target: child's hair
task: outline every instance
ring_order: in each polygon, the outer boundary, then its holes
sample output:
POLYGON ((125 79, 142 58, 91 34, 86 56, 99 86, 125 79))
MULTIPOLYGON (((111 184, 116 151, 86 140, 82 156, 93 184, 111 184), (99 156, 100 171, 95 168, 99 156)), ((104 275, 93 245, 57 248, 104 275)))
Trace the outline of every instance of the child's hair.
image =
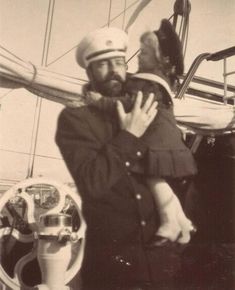
POLYGON ((158 40, 155 33, 151 31, 147 31, 143 33, 140 38, 140 42, 152 48, 152 50, 153 48, 156 54, 157 59, 158 58, 161 56, 157 54, 158 52, 158 47, 159 45, 158 40))
POLYGON ((171 23, 167 19, 163 19, 160 26, 159 30, 153 32, 149 31, 146 32, 141 36, 140 41, 144 44, 154 49, 156 57, 160 62, 162 72, 166 74, 170 81, 170 85, 174 86, 175 82, 178 81, 178 77, 183 74, 184 68, 184 62, 183 58, 182 45, 180 40, 174 28, 171 23))

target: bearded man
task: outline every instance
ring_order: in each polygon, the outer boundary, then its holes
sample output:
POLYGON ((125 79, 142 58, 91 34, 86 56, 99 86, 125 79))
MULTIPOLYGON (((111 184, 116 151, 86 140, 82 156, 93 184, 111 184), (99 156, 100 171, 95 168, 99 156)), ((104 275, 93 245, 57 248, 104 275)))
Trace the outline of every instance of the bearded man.
MULTIPOLYGON (((153 96, 149 96, 142 105, 142 94, 139 93, 130 112, 126 113, 121 103, 117 102, 117 116, 106 115, 93 106, 88 106, 77 108, 65 108, 59 116, 56 140, 69 170, 76 184, 83 201, 83 213, 87 223, 87 229, 85 255, 81 271, 83 290, 99 290, 166 289, 175 289, 174 282, 175 275, 179 268, 178 244, 172 244, 166 247, 160 247, 150 248, 149 245, 159 225, 159 221, 153 197, 146 185, 143 177, 131 172, 131 168, 144 157, 147 150, 146 145, 141 141, 141 137, 147 129, 157 114, 157 103, 153 101, 153 96)), ((87 35, 79 44, 76 55, 79 65, 86 70, 89 80, 83 91, 85 99, 91 92, 101 94, 112 98, 122 95, 124 91, 124 85, 127 77, 125 57, 127 48, 127 35, 121 30, 114 28, 103 28, 87 35)))

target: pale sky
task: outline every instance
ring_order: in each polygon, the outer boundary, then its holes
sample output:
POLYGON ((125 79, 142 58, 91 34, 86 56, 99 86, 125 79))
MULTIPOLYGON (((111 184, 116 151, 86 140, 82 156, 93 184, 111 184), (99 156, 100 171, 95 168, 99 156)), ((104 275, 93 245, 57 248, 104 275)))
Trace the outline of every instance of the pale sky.
MULTIPOLYGON (((139 2, 135 0, 111 0, 112 5, 109 11, 110 0, 55 0, 53 20, 48 58, 49 64, 68 51, 69 53, 49 66, 50 70, 81 78, 87 77, 83 70, 79 68, 75 61, 73 48, 85 34, 96 28, 107 25, 110 11, 111 26, 122 28, 127 21, 139 2), (127 7, 132 6, 123 14, 125 3, 127 7)), ((0 89, 1 108, 0 113, 0 148, 6 151, 0 150, 0 180, 11 179, 21 180, 25 178, 28 166, 32 126, 36 101, 36 97, 22 89, 15 90, 4 96, 10 90, 0 89)), ((1 45, 20 57, 41 66, 43 45, 49 0, 0 0, 0 33, 1 45)), ((235 0, 191 0, 191 6, 189 32, 187 52, 185 60, 187 70, 196 56, 204 52, 215 52, 235 45, 235 0)), ((54 137, 57 117, 63 106, 52 102, 43 100, 36 154, 41 155, 35 158, 34 177, 41 175, 63 181, 67 181, 71 179, 63 162, 54 141, 54 137), (44 158, 50 155, 53 159, 44 158)), ((151 29, 157 29, 162 18, 169 18, 173 12, 174 0, 152 0, 139 16, 129 33, 130 41, 128 56, 132 55, 138 48, 139 37, 142 32, 151 29)), ((205 62, 196 74, 219 81, 223 81, 222 72, 223 64, 205 62)), ((228 62, 228 69, 235 71, 235 57, 228 62)), ((136 63, 134 59, 129 66, 130 71, 135 71, 136 63)), ((235 76, 228 78, 229 83, 235 85, 235 76)))

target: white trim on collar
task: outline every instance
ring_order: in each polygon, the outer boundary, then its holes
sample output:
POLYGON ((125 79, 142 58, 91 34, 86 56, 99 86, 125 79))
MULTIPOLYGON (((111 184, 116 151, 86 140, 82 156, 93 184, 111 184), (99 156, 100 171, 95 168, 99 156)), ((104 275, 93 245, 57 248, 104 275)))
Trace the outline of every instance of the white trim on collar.
POLYGON ((137 78, 146 80, 158 83, 163 86, 172 99, 174 98, 174 95, 169 86, 167 82, 161 77, 155 74, 149 73, 137 73, 132 75, 133 78, 137 78))

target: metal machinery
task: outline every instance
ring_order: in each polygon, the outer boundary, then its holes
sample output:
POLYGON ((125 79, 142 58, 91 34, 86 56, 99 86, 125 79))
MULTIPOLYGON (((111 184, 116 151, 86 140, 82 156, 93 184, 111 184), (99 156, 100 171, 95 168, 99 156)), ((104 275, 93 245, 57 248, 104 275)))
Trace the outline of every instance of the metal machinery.
POLYGON ((72 190, 67 186, 58 183, 54 181, 43 178, 30 178, 20 182, 11 188, 1 197, 0 202, 1 223, 0 230, 1 251, 0 280, 8 287, 12 289, 28 289, 57 290, 71 289, 66 285, 75 275, 79 271, 82 262, 85 242, 85 234, 86 226, 81 213, 81 201, 79 195, 72 190), (10 254, 15 251, 14 256, 10 254))

